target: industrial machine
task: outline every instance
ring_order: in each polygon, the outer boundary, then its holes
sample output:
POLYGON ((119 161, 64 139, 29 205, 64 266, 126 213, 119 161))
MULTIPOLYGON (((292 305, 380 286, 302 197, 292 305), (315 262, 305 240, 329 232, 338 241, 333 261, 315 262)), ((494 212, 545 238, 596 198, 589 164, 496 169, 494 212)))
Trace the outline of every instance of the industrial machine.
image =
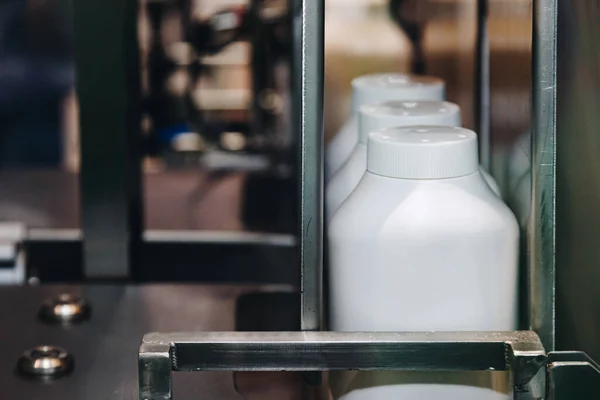
MULTIPOLYGON (((594 178, 600 171, 596 162, 598 119, 594 110, 599 101, 597 6, 592 2, 479 0, 476 5, 459 1, 393 1, 383 7, 407 36, 412 55, 405 69, 442 75, 449 83, 449 91, 464 106, 472 105, 466 121, 481 135, 480 157, 500 181, 511 159, 500 151, 524 130, 526 152, 525 201, 506 183, 506 196, 523 226, 520 332, 407 332, 389 333, 327 332, 323 278, 324 229, 322 206, 323 120, 332 102, 324 93, 329 21, 323 1, 300 0, 285 4, 256 1, 244 8, 222 8, 210 18, 193 20, 190 2, 91 0, 74 4, 77 79, 81 133, 80 198, 81 230, 36 229, 17 224, 0 229, 2 269, 23 284, 0 287, 0 314, 5 328, 0 335, 0 391, 16 399, 126 399, 155 400, 197 398, 328 398, 326 370, 510 370, 513 399, 590 399, 600 392, 600 360, 597 276, 600 272, 595 235, 600 219, 596 203, 600 190, 594 178), (145 229, 143 186, 152 180, 143 174, 142 154, 158 155, 175 168, 192 167, 191 175, 209 174, 192 199, 202 198, 209 185, 235 173, 252 174, 244 199, 245 228, 237 231, 145 229), (252 112, 208 111, 195 102, 187 84, 182 92, 166 90, 171 76, 181 70, 187 83, 198 81, 209 71, 207 58, 239 38, 251 39, 252 112), (458 29, 455 38, 469 43, 451 63, 445 62, 449 26, 468 17, 468 28, 458 29), (141 8, 147 10, 152 34, 146 61, 141 68, 138 35, 141 8), (164 20, 174 17, 183 28, 174 48, 159 40, 164 20), (241 134, 243 146, 223 144, 222 137, 227 134, 241 134), (289 96, 289 116, 270 106, 289 96), (279 61, 290 71, 288 79, 274 80, 279 61), (425 28, 438 18, 440 36, 425 28), (510 41, 513 31, 532 40, 510 41), (278 195, 267 202, 263 193, 278 195)), ((0 185, 0 198, 10 185, 0 185)), ((373 17, 368 12, 357 19, 373 17)))

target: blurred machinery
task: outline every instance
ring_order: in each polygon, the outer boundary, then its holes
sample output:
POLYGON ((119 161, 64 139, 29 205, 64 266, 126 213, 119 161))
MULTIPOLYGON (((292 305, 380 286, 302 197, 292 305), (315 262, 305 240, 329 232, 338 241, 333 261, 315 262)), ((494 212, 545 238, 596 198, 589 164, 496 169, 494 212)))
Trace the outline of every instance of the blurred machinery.
POLYGON ((149 22, 148 52, 142 55, 144 68, 143 115, 146 143, 144 154, 158 156, 172 166, 199 166, 211 171, 209 178, 201 183, 191 196, 191 201, 200 202, 204 194, 213 186, 233 173, 248 172, 244 185, 243 223, 249 230, 293 233, 296 225, 294 214, 296 207, 296 180, 292 177, 295 160, 289 116, 289 81, 291 37, 289 5, 284 1, 255 1, 222 9, 210 15, 197 16, 195 1, 150 1, 145 4, 145 15, 149 22), (270 193, 271 204, 265 203, 265 193, 270 193))
POLYGON ((148 1, 146 8, 151 30, 149 51, 147 55, 147 94, 146 109, 150 127, 148 134, 151 151, 203 150, 207 147, 233 151, 259 151, 265 154, 289 145, 290 133, 279 126, 285 110, 282 98, 290 83, 277 76, 277 71, 285 64, 289 70, 290 24, 288 5, 283 1, 254 1, 250 4, 227 8, 200 20, 194 18, 191 1, 166 2, 148 1), (228 85, 227 78, 238 81, 239 87, 209 88, 205 82, 212 76, 217 84, 228 85), (247 68, 227 71, 227 65, 236 62, 247 68), (194 140, 178 137, 195 132, 199 137, 194 140), (245 72, 250 75, 249 83, 246 79, 245 72), (171 32, 177 28, 181 32, 171 32))
POLYGON ((600 191, 595 184, 598 119, 593 107, 599 103, 596 8, 593 2, 569 3, 563 0, 393 1, 344 2, 255 0, 243 4, 196 2, 189 0, 90 0, 73 3, 80 137, 79 175, 38 171, 0 171, 0 218, 20 221, 0 228, 0 278, 11 284, 0 288, 0 317, 7 327, 0 335, 0 390, 16 399, 103 399, 238 398, 296 398, 327 395, 320 370, 341 369, 511 370, 514 399, 590 399, 600 390, 600 368, 592 359, 600 360, 598 293, 594 284, 599 272, 595 230, 600 221, 596 205, 600 191), (481 133, 481 160, 492 169, 523 226, 521 332, 486 333, 372 334, 322 332, 326 303, 322 293, 323 234, 321 172, 323 132, 334 131, 350 78, 356 75, 390 69, 436 74, 448 81, 448 97, 463 107, 466 125, 481 133), (523 161, 516 180, 511 179, 517 159, 523 161))

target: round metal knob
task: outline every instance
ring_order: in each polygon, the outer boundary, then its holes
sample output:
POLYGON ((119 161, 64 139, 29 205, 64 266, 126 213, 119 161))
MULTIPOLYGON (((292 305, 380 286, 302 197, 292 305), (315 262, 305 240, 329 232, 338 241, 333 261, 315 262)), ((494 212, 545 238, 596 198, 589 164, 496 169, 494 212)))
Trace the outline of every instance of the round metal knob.
POLYGON ((26 351, 18 360, 17 369, 19 373, 28 377, 39 379, 55 379, 63 376, 73 371, 74 363, 73 357, 62 348, 51 346, 37 346, 26 351))
POLYGON ((41 320, 51 323, 71 323, 80 322, 89 319, 91 312, 91 308, 88 302, 78 296, 70 294, 62 294, 57 297, 48 299, 42 304, 38 315, 41 320))

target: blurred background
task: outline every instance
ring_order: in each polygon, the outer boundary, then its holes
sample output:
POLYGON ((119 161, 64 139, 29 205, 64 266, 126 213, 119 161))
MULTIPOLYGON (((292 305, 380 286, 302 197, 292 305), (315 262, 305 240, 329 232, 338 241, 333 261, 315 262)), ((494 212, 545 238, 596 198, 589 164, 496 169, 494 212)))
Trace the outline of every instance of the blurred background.
MULTIPOLYGON (((166 2, 152 0, 140 3, 138 31, 143 104, 141 124, 145 208, 144 217, 146 229, 294 233, 297 185, 294 179, 295 139, 290 128, 290 46, 288 8, 286 0, 197 0, 166 2)), ((0 6, 0 188, 0 219, 23 221, 28 227, 51 228, 79 228, 80 215, 78 177, 80 162, 78 98, 75 90, 74 29, 70 0, 6 0, 0 6)), ((461 105, 465 126, 474 128, 475 54, 477 3, 471 0, 413 0, 390 2, 383 0, 327 0, 326 4, 325 131, 327 143, 346 119, 350 108, 350 81, 358 75, 389 71, 412 72, 417 56, 425 73, 442 77, 447 83, 448 99, 461 105)), ((504 151, 529 127, 531 48, 531 3, 523 0, 491 0, 489 25, 491 54, 491 114, 495 176, 502 184, 504 151)), ((103 39, 87 40, 92 48, 103 39)))

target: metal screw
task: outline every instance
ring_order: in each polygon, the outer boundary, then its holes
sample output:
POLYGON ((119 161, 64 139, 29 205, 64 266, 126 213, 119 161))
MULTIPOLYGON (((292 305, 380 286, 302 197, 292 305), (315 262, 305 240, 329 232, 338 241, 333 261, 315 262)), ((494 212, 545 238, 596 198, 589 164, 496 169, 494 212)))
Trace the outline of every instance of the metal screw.
POLYGON ((19 359, 17 365, 17 371, 21 374, 28 377, 44 380, 56 379, 68 374, 73 370, 74 364, 73 357, 62 348, 51 346, 36 346, 26 351, 19 359))
POLYGON ((89 319, 91 312, 91 308, 88 302, 82 298, 78 296, 70 294, 60 294, 58 297, 45 300, 40 309, 38 315, 42 321, 50 323, 63 323, 63 324, 80 322, 89 319))

